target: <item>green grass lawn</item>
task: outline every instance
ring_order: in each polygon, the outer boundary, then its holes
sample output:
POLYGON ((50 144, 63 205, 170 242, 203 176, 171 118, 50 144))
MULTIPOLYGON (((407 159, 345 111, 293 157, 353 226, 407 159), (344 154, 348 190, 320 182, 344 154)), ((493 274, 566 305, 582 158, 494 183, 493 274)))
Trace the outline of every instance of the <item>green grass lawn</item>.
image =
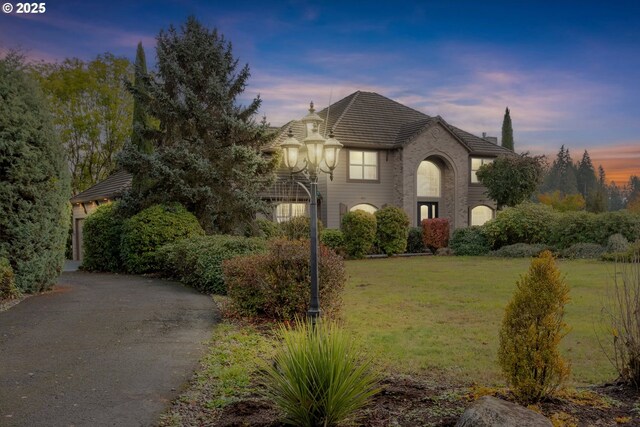
MULTIPOLYGON (((343 315, 347 327, 356 333, 383 363, 393 369, 406 373, 441 370, 465 380, 494 385, 503 383, 497 363, 498 334, 504 308, 512 296, 517 278, 526 272, 530 264, 530 259, 506 259, 482 257, 431 257, 375 259, 346 262, 349 280, 345 292, 343 315)), ((567 306, 565 320, 571 330, 562 342, 562 351, 572 364, 572 384, 577 385, 601 383, 615 379, 616 374, 601 348, 597 337, 608 344, 600 314, 608 289, 612 285, 613 264, 596 261, 577 261, 559 260, 558 264, 570 287, 570 302, 567 306)))

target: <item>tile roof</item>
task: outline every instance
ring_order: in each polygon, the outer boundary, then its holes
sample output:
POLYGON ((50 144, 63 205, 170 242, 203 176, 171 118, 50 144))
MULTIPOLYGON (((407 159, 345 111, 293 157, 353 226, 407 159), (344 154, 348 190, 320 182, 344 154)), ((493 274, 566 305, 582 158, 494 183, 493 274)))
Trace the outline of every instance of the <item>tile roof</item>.
MULTIPOLYGON (((319 116, 326 120, 329 115, 328 123, 323 123, 320 128, 321 133, 325 134, 325 124, 328 129, 333 128, 335 137, 346 146, 378 148, 386 149, 397 148, 408 142, 423 130, 439 122, 453 134, 471 153, 494 155, 511 153, 511 151, 449 124, 439 116, 432 117, 376 93, 357 91, 341 100, 318 112, 319 116)), ((292 121, 280 128, 280 132, 275 144, 281 143, 286 137, 289 126, 300 141, 304 136, 304 128, 300 121, 292 121)))
POLYGON ((112 199, 120 195, 126 189, 130 188, 131 184, 132 176, 128 173, 124 171, 117 171, 102 181, 75 196, 70 199, 70 203, 80 203, 99 200, 112 199))

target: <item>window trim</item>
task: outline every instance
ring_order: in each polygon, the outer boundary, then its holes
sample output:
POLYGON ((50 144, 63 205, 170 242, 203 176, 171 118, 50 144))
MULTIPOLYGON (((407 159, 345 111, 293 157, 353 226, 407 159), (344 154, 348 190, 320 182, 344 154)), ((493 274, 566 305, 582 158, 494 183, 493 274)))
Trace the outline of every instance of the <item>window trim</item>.
MULTIPOLYGON (((348 207, 348 212, 354 212, 354 210, 353 210, 356 206, 365 205, 366 205, 371 207, 376 210, 373 212, 376 212, 381 209, 377 207, 371 203, 361 202, 362 203, 357 203, 352 206, 349 209, 348 207)), ((359 209, 357 210, 362 210, 366 212, 368 212, 363 209, 359 209)))
POLYGON ((476 182, 474 182, 472 177, 473 177, 474 172, 472 168, 472 163, 473 159, 488 160, 495 161, 496 157, 482 156, 469 156, 469 160, 468 164, 469 168, 469 184, 471 185, 478 186, 482 186, 482 184, 480 181, 476 182))
POLYGON ((381 172, 380 163, 380 150, 352 149, 348 149, 347 152, 346 171, 346 182, 355 183, 380 183, 380 170, 381 172), (367 152, 376 154, 376 164, 377 168, 376 173, 377 178, 375 180, 371 179, 352 179, 350 176, 350 168, 351 164, 350 162, 351 152, 361 152, 365 153, 367 152))

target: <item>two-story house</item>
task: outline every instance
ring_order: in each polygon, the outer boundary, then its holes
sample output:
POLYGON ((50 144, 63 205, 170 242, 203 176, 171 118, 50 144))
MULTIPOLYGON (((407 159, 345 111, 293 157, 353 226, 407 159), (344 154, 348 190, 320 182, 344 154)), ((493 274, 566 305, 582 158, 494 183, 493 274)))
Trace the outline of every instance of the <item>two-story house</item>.
MULTIPOLYGON (((497 145, 497 138, 478 137, 449 124, 440 116, 432 117, 375 93, 358 91, 317 113, 325 120, 319 131, 325 134, 325 128, 333 130, 335 136, 344 146, 332 181, 326 174, 321 174, 318 185, 320 199, 319 216, 327 228, 339 228, 342 216, 348 211, 360 209, 372 212, 387 205, 401 206, 409 216, 412 225, 416 226, 425 218, 448 218, 453 229, 470 225, 481 225, 495 215, 495 203, 484 194, 486 190, 478 181, 476 171, 484 164, 501 155, 513 153, 509 150, 497 145)), ((286 171, 280 171, 281 178, 270 197, 274 202, 273 219, 280 221, 306 213, 307 205, 305 195, 287 179, 286 171)), ((275 147, 283 142, 290 128, 300 141, 305 137, 305 130, 301 121, 293 121, 280 128, 275 147)))

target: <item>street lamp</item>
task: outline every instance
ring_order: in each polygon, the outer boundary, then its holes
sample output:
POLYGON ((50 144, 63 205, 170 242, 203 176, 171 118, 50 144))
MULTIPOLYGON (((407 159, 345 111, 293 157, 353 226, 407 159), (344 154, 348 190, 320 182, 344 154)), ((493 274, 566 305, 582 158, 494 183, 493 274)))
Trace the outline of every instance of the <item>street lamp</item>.
POLYGON ((310 213, 310 246, 311 290, 310 307, 308 311, 308 316, 313 325, 320 315, 318 264, 317 200, 317 186, 319 173, 327 173, 333 180, 333 171, 337 165, 340 151, 343 145, 335 139, 332 130, 326 140, 319 132, 319 126, 324 120, 315 112, 313 102, 311 102, 308 114, 301 120, 305 127, 306 136, 301 143, 294 136, 290 127, 288 137, 280 146, 283 153, 283 161, 286 168, 293 174, 301 173, 308 177, 310 181, 309 195, 310 199, 309 207, 310 213))

